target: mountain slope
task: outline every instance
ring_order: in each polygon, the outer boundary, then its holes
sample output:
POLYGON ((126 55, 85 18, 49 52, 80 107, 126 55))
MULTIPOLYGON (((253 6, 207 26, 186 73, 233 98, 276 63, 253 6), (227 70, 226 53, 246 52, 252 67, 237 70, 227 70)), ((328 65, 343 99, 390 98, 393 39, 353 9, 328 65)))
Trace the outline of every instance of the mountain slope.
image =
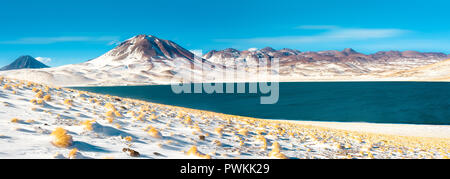
POLYGON ((388 75, 388 77, 405 78, 412 78, 412 80, 416 80, 437 81, 450 81, 450 59, 448 59, 437 63, 423 66, 415 68, 408 70, 398 72, 388 75))
POLYGON ((42 68, 46 68, 50 67, 44 64, 32 57, 28 55, 26 55, 18 58, 13 62, 10 64, 1 68, 0 69, 1 70, 7 70, 24 69, 35 69, 42 68))
POLYGON ((360 53, 350 48, 344 49, 343 51, 331 50, 315 52, 302 52, 297 50, 287 49, 275 50, 269 46, 260 50, 254 49, 241 51, 234 49, 227 49, 219 51, 214 50, 209 52, 203 56, 204 59, 220 64, 231 65, 237 63, 244 63, 251 66, 257 66, 258 58, 273 59, 279 59, 280 65, 279 73, 281 81, 300 81, 345 80, 385 80, 386 75, 394 72, 398 72, 411 69, 418 67, 435 63, 448 58, 449 56, 445 54, 432 52, 424 53, 413 51, 383 51, 368 55, 360 53))

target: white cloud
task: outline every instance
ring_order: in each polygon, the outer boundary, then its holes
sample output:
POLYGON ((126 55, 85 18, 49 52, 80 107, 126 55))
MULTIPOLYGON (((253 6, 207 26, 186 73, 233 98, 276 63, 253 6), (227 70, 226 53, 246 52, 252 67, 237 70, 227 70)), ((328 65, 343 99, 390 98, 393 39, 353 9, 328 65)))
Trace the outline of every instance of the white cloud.
POLYGON ((253 52, 258 50, 258 48, 250 48, 247 50, 253 52))
POLYGON ((45 64, 46 64, 52 61, 52 59, 48 57, 36 57, 35 59, 45 64))
POLYGON ((119 45, 121 42, 118 40, 113 40, 109 42, 108 45, 119 45))
POLYGON ((304 25, 296 27, 298 29, 316 30, 326 30, 337 29, 340 27, 333 25, 304 25))
POLYGON ((201 49, 193 49, 188 51, 190 51, 190 52, 199 57, 202 57, 203 55, 203 53, 201 49))
MULTIPOLYGON (((409 32, 408 30, 398 29, 380 29, 358 28, 328 28, 327 32, 323 32, 315 35, 303 36, 289 36, 267 37, 252 38, 242 39, 216 39, 216 41, 221 42, 229 42, 257 44, 272 45, 297 44, 298 43, 318 43, 337 42, 358 41, 371 39, 375 39, 390 38, 399 36, 405 34, 409 32)), ((316 27, 317 30, 319 27, 316 27)))
POLYGON ((99 37, 79 36, 62 36, 58 37, 32 37, 22 38, 14 40, 8 41, 0 41, 0 44, 49 44, 65 42, 107 42, 116 41, 120 38, 116 36, 103 36, 99 37))

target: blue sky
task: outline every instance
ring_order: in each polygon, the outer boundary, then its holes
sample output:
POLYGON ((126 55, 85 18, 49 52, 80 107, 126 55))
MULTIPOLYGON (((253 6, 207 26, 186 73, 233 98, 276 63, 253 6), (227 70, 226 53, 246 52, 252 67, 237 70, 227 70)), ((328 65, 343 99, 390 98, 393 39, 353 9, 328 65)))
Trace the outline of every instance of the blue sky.
POLYGON ((0 5, 0 66, 6 65, 19 56, 27 54, 38 57, 52 66, 83 62, 101 55, 114 47, 116 43, 138 34, 149 34, 173 41, 190 50, 201 50, 205 53, 213 49, 222 49, 230 47, 241 49, 271 47, 278 48, 293 48, 301 51, 340 50, 349 47, 361 52, 370 53, 381 50, 409 50, 450 52, 450 15, 449 11, 450 1, 444 0, 376 0, 371 1, 353 0, 311 0, 307 1, 295 0, 230 0, 224 1, 202 0, 140 1, 134 0, 118 1, 88 0, 67 1, 31 0, 3 0, 0 5))

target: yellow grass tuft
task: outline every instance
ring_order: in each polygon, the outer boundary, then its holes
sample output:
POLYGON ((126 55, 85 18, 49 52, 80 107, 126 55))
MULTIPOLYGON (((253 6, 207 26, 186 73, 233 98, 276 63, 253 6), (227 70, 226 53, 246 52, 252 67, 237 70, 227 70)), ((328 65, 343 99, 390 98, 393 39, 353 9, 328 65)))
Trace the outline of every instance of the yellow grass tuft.
POLYGON ((7 84, 6 83, 3 87, 3 89, 7 90, 12 88, 11 87, 11 86, 7 84))
POLYGON ((127 114, 133 117, 135 117, 135 112, 133 111, 128 111, 127 114))
POLYGON ((146 132, 151 136, 155 138, 161 138, 162 136, 160 132, 155 128, 154 127, 150 127, 150 129, 146 132))
POLYGON ((105 114, 106 117, 113 118, 115 117, 115 115, 113 111, 107 111, 105 114))
POLYGON ((70 146, 71 144, 72 146, 73 139, 72 141, 72 136, 68 135, 66 130, 60 127, 57 127, 50 135, 53 137, 52 144, 58 147, 62 147, 65 148, 70 146))
POLYGON ((192 120, 190 116, 186 115, 184 119, 186 119, 182 122, 184 122, 184 124, 188 125, 192 125, 192 120))
POLYGON ((115 120, 113 119, 115 118, 109 117, 105 119, 110 123, 111 123, 115 120))
POLYGON ((213 140, 213 142, 212 143, 217 146, 220 147, 222 146, 222 143, 218 140, 213 140))
POLYGON ((117 129, 121 129, 121 125, 117 123, 113 124, 115 125, 117 129))
POLYGON ((122 117, 122 114, 118 111, 114 111, 114 115, 117 117, 122 117))
POLYGON ((36 93, 35 97, 38 98, 43 98, 44 95, 42 91, 38 91, 40 92, 36 93))
POLYGON ((140 112, 139 116, 135 116, 135 119, 138 121, 142 121, 145 115, 145 113, 140 112))
POLYGON ((248 134, 248 130, 244 128, 242 129, 240 129, 238 133, 239 134, 245 136, 249 135, 248 134))
POLYGON ((21 121, 17 118, 15 118, 11 119, 12 124, 13 123, 17 123, 21 121))
POLYGON ((148 121, 152 121, 158 118, 157 117, 155 114, 151 114, 148 118, 148 121))
POLYGON ((68 157, 70 159, 75 159, 77 155, 78 151, 78 149, 76 148, 74 148, 69 152, 68 157))
POLYGON ((206 155, 198 151, 197 147, 196 146, 192 146, 185 154, 187 155, 201 157, 199 158, 211 159, 211 156, 207 154, 206 155))
POLYGON ((69 99, 65 99, 64 102, 65 105, 69 106, 73 106, 73 100, 69 99))
POLYGON ((287 159, 287 157, 279 151, 281 151, 281 148, 278 142, 275 141, 272 145, 272 151, 269 153, 269 157, 272 157, 280 159, 287 159))
POLYGON ((130 136, 128 136, 124 138, 126 141, 130 142, 134 139, 130 136))
POLYGON ((85 120, 87 121, 83 121, 81 124, 83 127, 84 125, 84 130, 92 131, 93 130, 92 123, 96 121, 94 120, 85 120))
POLYGON ((110 103, 107 103, 103 106, 106 108, 111 110, 112 111, 116 111, 116 109, 114 105, 110 103))
POLYGON ((48 94, 44 96, 43 99, 45 101, 51 101, 51 96, 52 95, 48 94))
POLYGON ((24 122, 29 123, 31 123, 29 124, 36 122, 33 120, 29 119, 24 122))
POLYGON ((223 127, 221 126, 216 128, 214 129, 216 130, 214 130, 217 135, 222 136, 223 131, 223 127))
POLYGON ((44 100, 42 99, 40 99, 36 101, 36 104, 43 105, 44 104, 44 100))

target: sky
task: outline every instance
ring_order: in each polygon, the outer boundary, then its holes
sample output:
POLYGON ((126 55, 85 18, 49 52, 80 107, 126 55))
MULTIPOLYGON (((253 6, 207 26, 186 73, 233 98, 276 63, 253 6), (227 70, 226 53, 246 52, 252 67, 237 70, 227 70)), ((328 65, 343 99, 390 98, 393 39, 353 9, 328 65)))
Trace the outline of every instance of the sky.
POLYGON ((151 0, 140 1, 136 0, 76 0, 55 1, 45 0, 3 0, 0 4, 0 66, 7 65, 21 55, 31 55, 51 66, 79 63, 98 57, 115 47, 118 43, 139 34, 147 34, 174 41, 186 49, 204 53, 214 49, 235 48, 241 50, 252 48, 263 48, 269 46, 276 49, 291 48, 303 51, 340 50, 351 48, 363 53, 371 53, 384 50, 412 50, 450 53, 450 15, 449 11, 450 1, 446 0, 376 0, 371 1, 351 0, 186 0, 155 1, 151 0))

